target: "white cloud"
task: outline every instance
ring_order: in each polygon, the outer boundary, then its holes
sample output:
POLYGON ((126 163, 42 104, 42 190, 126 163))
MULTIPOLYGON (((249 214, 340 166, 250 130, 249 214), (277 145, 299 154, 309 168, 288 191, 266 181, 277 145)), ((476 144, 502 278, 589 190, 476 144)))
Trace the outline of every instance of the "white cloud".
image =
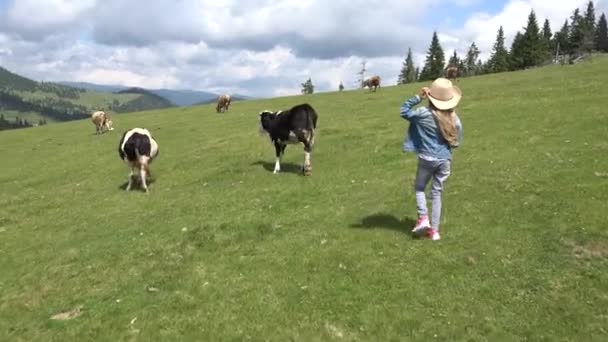
POLYGON ((35 39, 67 29, 85 19, 84 14, 95 6, 96 0, 20 0, 13 2, 9 5, 4 13, 0 15, 0 28, 3 27, 9 32, 14 33, 26 39, 35 39))

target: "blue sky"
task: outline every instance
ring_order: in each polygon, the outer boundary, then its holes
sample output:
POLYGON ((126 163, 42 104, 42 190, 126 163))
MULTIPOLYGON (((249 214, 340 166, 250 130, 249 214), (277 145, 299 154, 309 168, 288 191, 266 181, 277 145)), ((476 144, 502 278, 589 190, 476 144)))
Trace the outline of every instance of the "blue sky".
MULTIPOLYGON (((389 84, 394 84, 408 48, 412 48, 416 63, 421 65, 434 29, 438 31, 441 43, 447 55, 455 51, 462 55, 473 41, 482 49, 482 59, 489 56, 499 26, 503 25, 508 44, 517 31, 523 27, 531 9, 535 10, 540 21, 548 18, 555 29, 578 7, 583 8, 589 0, 506 0, 494 1, 472 0, 250 0, 148 0, 143 7, 139 1, 121 0, 0 0, 0 65, 32 79, 50 81, 76 81, 156 88, 193 89, 261 96, 297 94, 301 83, 311 77, 318 91, 334 90, 341 81, 347 88, 355 86, 360 63, 365 60, 370 73, 378 74, 389 84)), ((596 13, 608 12, 608 0, 596 0, 596 13)))

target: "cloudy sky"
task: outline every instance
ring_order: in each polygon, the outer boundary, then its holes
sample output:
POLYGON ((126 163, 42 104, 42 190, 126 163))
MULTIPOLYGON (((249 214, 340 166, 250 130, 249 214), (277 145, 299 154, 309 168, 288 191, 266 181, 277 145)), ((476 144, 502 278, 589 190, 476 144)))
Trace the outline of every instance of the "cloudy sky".
MULTIPOLYGON (((413 49, 417 63, 421 63, 431 38, 433 30, 437 30, 446 54, 456 51, 463 55, 471 42, 475 41, 485 57, 489 54, 499 26, 503 24, 509 44, 516 31, 524 26, 530 9, 535 8, 540 21, 549 18, 553 29, 559 28, 575 7, 586 7, 587 0, 338 0, 149 0, 145 1, 113 0, 0 0, 0 65, 30 78, 47 81, 81 81, 152 88, 191 89, 236 93, 261 97, 297 94, 302 82, 311 76, 317 91, 335 90, 341 80, 348 89, 354 87, 361 61, 366 60, 369 72, 382 76, 386 84, 394 84, 408 47, 413 49)), ((608 12, 608 0, 595 0, 596 12, 608 12)))

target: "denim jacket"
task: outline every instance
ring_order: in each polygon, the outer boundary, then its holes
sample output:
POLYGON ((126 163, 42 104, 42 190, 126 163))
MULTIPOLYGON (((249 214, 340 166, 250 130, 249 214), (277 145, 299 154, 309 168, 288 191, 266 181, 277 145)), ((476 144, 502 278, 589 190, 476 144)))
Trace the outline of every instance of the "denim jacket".
MULTIPOLYGON (((420 96, 416 95, 405 102, 401 108, 400 114, 402 118, 407 119, 410 123, 402 148, 404 152, 414 151, 418 154, 438 159, 452 159, 452 148, 440 133, 432 113, 427 107, 413 108, 421 102, 420 96)), ((462 140, 463 130, 460 120, 456 115, 456 125, 459 145, 462 140)))

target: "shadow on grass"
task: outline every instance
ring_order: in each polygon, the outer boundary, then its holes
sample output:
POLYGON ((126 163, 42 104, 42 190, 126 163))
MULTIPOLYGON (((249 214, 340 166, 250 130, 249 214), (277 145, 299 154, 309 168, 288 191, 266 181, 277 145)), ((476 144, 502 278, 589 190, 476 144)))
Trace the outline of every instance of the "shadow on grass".
MULTIPOLYGON (((302 174, 302 166, 297 164, 291 163, 286 163, 282 162, 280 163, 281 169, 280 173, 285 173, 302 174)), ((261 165, 266 170, 270 172, 274 172, 274 162, 260 161, 258 161, 253 163, 250 165, 254 165, 258 166, 261 165)))
POLYGON ((375 214, 362 218, 360 223, 353 224, 349 227, 357 229, 384 229, 391 230, 403 233, 410 234, 411 229, 415 224, 415 220, 408 217, 402 220, 399 219, 392 215, 381 213, 383 214, 375 214))
MULTIPOLYGON (((139 191, 144 192, 143 188, 141 188, 140 182, 136 181, 132 184, 131 192, 132 191, 139 191)), ((150 189, 151 191, 150 186, 156 182, 156 180, 155 178, 151 178, 146 180, 149 191, 150 189)), ((119 188, 121 190, 126 190, 126 189, 128 185, 128 181, 120 185, 119 188)))

